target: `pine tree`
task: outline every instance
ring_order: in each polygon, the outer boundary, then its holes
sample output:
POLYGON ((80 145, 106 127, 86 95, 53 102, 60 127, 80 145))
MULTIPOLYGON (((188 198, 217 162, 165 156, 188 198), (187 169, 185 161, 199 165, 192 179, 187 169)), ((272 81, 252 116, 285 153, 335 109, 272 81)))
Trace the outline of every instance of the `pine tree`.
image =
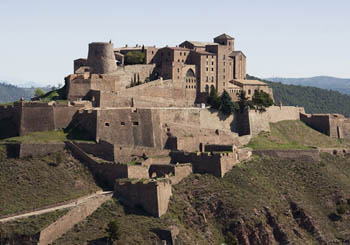
POLYGON ((227 91, 225 90, 224 90, 221 96, 220 102, 221 101, 219 110, 224 114, 226 115, 230 115, 237 109, 237 105, 233 102, 231 97, 227 91))

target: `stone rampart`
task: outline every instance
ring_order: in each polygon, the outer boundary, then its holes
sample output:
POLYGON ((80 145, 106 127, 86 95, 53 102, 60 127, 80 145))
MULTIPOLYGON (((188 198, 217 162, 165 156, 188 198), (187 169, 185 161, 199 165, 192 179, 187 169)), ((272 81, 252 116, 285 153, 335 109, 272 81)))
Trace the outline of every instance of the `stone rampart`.
POLYGON ((158 164, 154 165, 151 165, 149 169, 149 174, 153 179, 154 175, 158 178, 163 178, 165 177, 170 179, 171 183, 172 184, 176 184, 180 182, 183 179, 191 174, 192 174, 192 164, 158 164))
POLYGON ((88 216, 90 215, 106 201, 112 198, 112 194, 107 194, 105 195, 101 195, 93 198, 84 203, 80 204, 72 209, 65 215, 44 229, 40 233, 40 237, 38 245, 46 245, 50 244, 67 232, 74 227, 74 225, 84 220, 88 216))
POLYGON ((229 171, 238 161, 238 157, 236 153, 213 153, 215 154, 207 153, 201 153, 199 152, 195 153, 191 153, 183 152, 177 151, 179 152, 172 152, 170 153, 172 163, 191 163, 193 167, 193 173, 208 173, 213 175, 217 177, 223 177, 227 171, 229 171))
POLYGON ((65 143, 61 142, 47 142, 45 143, 6 143, 7 157, 16 158, 34 157, 38 157, 45 156, 49 154, 59 152, 64 150, 65 148, 65 143))
POLYGON ((319 151, 318 149, 312 149, 310 150, 253 150, 253 154, 259 155, 261 156, 263 155, 272 157, 276 158, 289 159, 302 159, 309 160, 315 162, 320 162, 319 151))
POLYGON ((85 152, 92 155, 103 159, 109 161, 113 161, 115 160, 114 153, 114 145, 107 142, 101 140, 99 143, 92 143, 78 142, 74 142, 75 146, 76 145, 85 152))
POLYGON ((302 121, 309 126, 314 129, 329 136, 330 136, 330 114, 313 114, 313 115, 301 113, 300 116, 300 120, 302 121))
POLYGON ((115 145, 114 148, 114 160, 115 162, 119 162, 126 163, 132 161, 133 159, 143 157, 145 154, 147 158, 148 157, 167 156, 168 156, 171 150, 167 150, 158 148, 147 147, 137 146, 123 146, 115 145))
POLYGON ((149 178, 148 168, 147 166, 137 165, 119 164, 108 162, 99 163, 93 159, 88 155, 81 149, 76 145, 70 142, 66 142, 67 147, 71 150, 73 155, 88 167, 98 181, 102 184, 108 187, 113 187, 116 179, 125 178, 149 178))
POLYGON ((140 205, 147 212, 152 215, 156 217, 160 217, 167 212, 169 200, 172 194, 171 184, 169 180, 165 179, 157 180, 143 180, 145 181, 129 180, 124 179, 122 180, 117 180, 115 184, 114 192, 116 197, 123 202, 128 205, 134 207, 140 205))

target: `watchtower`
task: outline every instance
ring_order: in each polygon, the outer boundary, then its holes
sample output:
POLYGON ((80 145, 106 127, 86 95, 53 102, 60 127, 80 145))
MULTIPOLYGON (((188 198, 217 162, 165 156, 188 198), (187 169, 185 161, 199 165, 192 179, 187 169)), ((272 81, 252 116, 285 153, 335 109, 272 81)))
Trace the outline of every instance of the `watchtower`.
POLYGON ((116 61, 114 53, 113 43, 111 43, 99 42, 89 43, 88 61, 91 71, 91 73, 96 74, 105 74, 113 72, 115 72, 117 69, 116 61))
POLYGON ((230 51, 234 51, 234 38, 224 33, 225 34, 222 34, 214 38, 214 42, 219 44, 222 45, 228 46, 230 51))

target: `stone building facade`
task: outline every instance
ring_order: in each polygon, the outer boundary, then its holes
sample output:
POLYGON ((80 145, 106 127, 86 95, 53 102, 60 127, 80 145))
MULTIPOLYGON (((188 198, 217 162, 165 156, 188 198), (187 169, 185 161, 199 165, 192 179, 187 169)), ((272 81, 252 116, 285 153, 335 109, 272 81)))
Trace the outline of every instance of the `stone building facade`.
POLYGON ((113 48, 113 43, 93 43, 89 44, 89 53, 87 59, 81 58, 74 61, 74 74, 67 77, 66 82, 69 88, 68 96, 69 100, 84 99, 90 90, 97 90, 115 93, 123 91, 137 83, 137 85, 156 80, 166 80, 171 82, 173 89, 178 91, 178 99, 190 100, 192 104, 206 102, 206 98, 210 91, 211 87, 215 87, 220 95, 225 90, 229 92, 234 101, 238 99, 238 94, 243 90, 247 92, 251 91, 252 95, 257 90, 262 90, 272 95, 272 90, 268 88, 267 84, 257 81, 251 81, 246 79, 246 57, 243 52, 235 49, 235 39, 227 34, 223 34, 214 38, 213 42, 185 41, 175 47, 168 47, 158 48, 154 46, 144 46, 113 48), (143 53, 144 59, 143 64, 138 64, 130 65, 125 64, 125 57, 130 52, 138 52, 143 53))

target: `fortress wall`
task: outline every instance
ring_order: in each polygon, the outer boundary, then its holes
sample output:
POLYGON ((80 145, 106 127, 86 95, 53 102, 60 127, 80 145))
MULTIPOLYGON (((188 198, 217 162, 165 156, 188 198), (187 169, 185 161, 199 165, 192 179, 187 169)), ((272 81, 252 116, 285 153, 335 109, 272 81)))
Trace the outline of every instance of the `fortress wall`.
POLYGON ((233 145, 214 144, 207 144, 205 145, 204 146, 204 151, 208 152, 219 151, 234 152, 235 146, 233 145))
POLYGON ((305 114, 301 113, 300 116, 300 120, 312 128, 321 132, 329 136, 330 134, 330 114, 315 114, 311 115, 309 114, 305 114))
POLYGON ((55 129, 62 129, 66 128, 70 124, 73 119, 74 115, 78 112, 77 111, 81 109, 83 105, 82 106, 56 105, 53 109, 54 117, 54 121, 55 129))
POLYGON ((114 145, 111 144, 107 142, 101 140, 99 143, 89 143, 75 142, 76 145, 85 152, 89 154, 91 154, 97 157, 110 161, 114 161, 114 145))
POLYGON ((199 173, 203 174, 206 173, 211 174, 217 177, 223 177, 226 172, 232 169, 232 167, 238 162, 236 153, 223 153, 219 154, 201 153, 197 153, 175 152, 171 152, 170 157, 171 155, 171 163, 191 163, 192 165, 193 173, 199 173))
POLYGON ((134 207, 138 205, 141 205, 145 211, 152 215, 156 217, 160 217, 165 214, 167 210, 170 197, 172 194, 170 181, 165 179, 161 180, 153 181, 136 182, 136 183, 131 180, 117 180, 115 184, 114 192, 118 199, 130 206, 134 207))
POLYGON ((320 151, 316 149, 314 150, 253 150, 253 154, 259 155, 261 156, 263 155, 272 157, 276 158, 293 159, 305 159, 310 160, 316 162, 320 161, 319 152, 320 151))
POLYGON ((303 107, 285 106, 280 107, 278 106, 273 106, 266 108, 266 113, 268 114, 268 118, 270 123, 273 123, 286 120, 300 120, 300 113, 305 113, 304 109, 303 107))
POLYGON ((172 184, 178 184, 183 179, 190 175, 193 171, 192 170, 192 164, 177 164, 179 165, 175 165, 175 176, 171 176, 170 179, 172 184))
POLYGON ((2 126, 0 135, 0 139, 5 138, 13 137, 19 135, 20 121, 20 110, 21 108, 17 106, 0 106, 0 121, 2 126))
POLYGON ((48 131, 55 130, 54 110, 53 107, 45 103, 39 104, 40 103, 33 104, 29 103, 24 105, 21 109, 22 111, 21 116, 20 133, 19 131, 20 136, 25 135, 29 133, 34 132, 48 131))
POLYGON ((71 126, 76 127, 80 130, 86 131, 86 133, 88 133, 92 139, 96 139, 97 135, 97 117, 98 111, 96 110, 85 109, 83 110, 79 110, 74 116, 72 121, 71 126))
POLYGON ((141 83, 145 82, 146 78, 151 78, 151 76, 154 70, 155 66, 155 64, 139 64, 135 65, 127 65, 122 68, 123 70, 129 78, 129 82, 133 81, 137 82, 138 81, 143 82, 141 83))
POLYGON ((258 134, 262 131, 270 132, 270 127, 269 122, 270 124, 269 115, 269 114, 265 112, 261 112, 252 110, 249 110, 248 117, 249 115, 249 120, 250 134, 253 136, 259 135, 258 134))
POLYGON ((91 89, 96 90, 114 92, 120 90, 120 77, 119 75, 109 74, 91 74, 90 80, 91 84, 91 89))
POLYGON ((148 166, 138 165, 127 165, 128 177, 128 178, 133 179, 140 179, 149 178, 149 170, 148 166))
POLYGON ((68 94, 67 95, 67 99, 71 101, 75 101, 85 97, 92 88, 91 84, 91 80, 87 77, 85 77, 82 75, 78 76, 74 76, 68 77, 65 80, 67 87, 68 94))
POLYGON ((78 146, 69 142, 66 142, 67 147, 70 148, 74 156, 82 162, 87 165, 87 166, 93 174, 98 180, 103 182, 107 187, 113 187, 116 179, 125 178, 149 178, 148 170, 148 166, 134 165, 136 166, 124 164, 109 163, 107 162, 103 163, 99 163, 94 160, 90 157, 78 146))
POLYGON ((149 109, 139 109, 135 110, 132 108, 127 108, 125 109, 108 109, 99 111, 99 115, 97 119, 97 138, 114 144, 131 146, 134 145, 138 146, 155 147, 161 147, 155 144, 153 130, 152 111, 149 109))
POLYGON ((18 156, 19 158, 30 157, 28 156, 34 157, 38 157, 45 156, 49 154, 58 152, 63 151, 65 147, 65 143, 61 142, 59 143, 25 143, 19 144, 19 151, 18 156))
POLYGON ((341 133, 341 138, 348 139, 350 139, 350 120, 349 118, 345 118, 343 121, 341 131, 340 129, 341 133))
POLYGON ((131 161, 136 157, 142 157, 145 153, 147 157, 158 156, 168 156, 170 151, 158 148, 145 147, 139 146, 133 146, 127 147, 129 146, 123 146, 115 145, 114 148, 114 160, 115 162, 119 162, 126 163, 131 161))
POLYGON ((57 239, 74 227, 74 225, 84 220, 88 216, 90 215, 97 209, 105 202, 110 199, 111 199, 111 195, 102 195, 93 198, 84 203, 80 204, 72 209, 65 215, 44 229, 40 233, 40 237, 38 245, 45 245, 50 244, 57 239))
POLYGON ((151 165, 149 168, 149 175, 151 178, 154 173, 155 173, 157 178, 163 177, 161 178, 164 178, 167 174, 168 176, 170 175, 174 176, 175 174, 175 165, 171 164, 158 164, 154 165, 151 165))

